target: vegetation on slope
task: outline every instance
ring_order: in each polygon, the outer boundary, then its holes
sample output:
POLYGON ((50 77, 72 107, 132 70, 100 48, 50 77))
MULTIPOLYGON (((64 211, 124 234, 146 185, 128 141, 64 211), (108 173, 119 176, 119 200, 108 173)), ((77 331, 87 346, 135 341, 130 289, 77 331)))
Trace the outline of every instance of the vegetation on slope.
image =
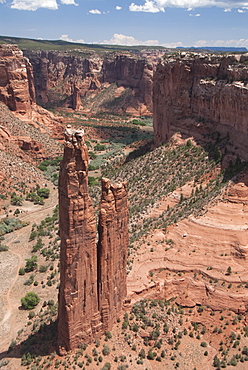
MULTIPOLYGON (((100 54, 104 54, 107 52, 138 52, 144 49, 144 46, 130 46, 116 45, 94 44, 87 44, 70 42, 62 40, 41 40, 25 38, 4 36, 0 36, 0 44, 17 44, 20 49, 25 50, 25 49, 32 50, 48 50, 69 51, 76 50, 80 53, 90 53, 95 52, 100 54)), ((153 49, 166 50, 163 46, 146 46, 145 49, 153 49)))

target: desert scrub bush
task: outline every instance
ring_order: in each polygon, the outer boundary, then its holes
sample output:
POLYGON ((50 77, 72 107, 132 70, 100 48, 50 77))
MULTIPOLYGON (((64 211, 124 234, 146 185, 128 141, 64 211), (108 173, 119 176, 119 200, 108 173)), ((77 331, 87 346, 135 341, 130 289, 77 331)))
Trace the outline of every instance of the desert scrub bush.
POLYGON ((5 359, 1 359, 3 360, 0 360, 0 368, 8 365, 9 361, 10 360, 5 359))
POLYGON ((8 251, 9 248, 7 247, 9 246, 3 245, 0 243, 0 252, 8 251))
POLYGON ((21 196, 16 195, 16 193, 12 193, 11 195, 11 199, 10 202, 12 205, 21 206, 23 203, 23 197, 21 196))
POLYGON ((30 259, 26 259, 25 272, 27 273, 33 271, 37 269, 37 258, 36 256, 32 256, 30 259))
POLYGON ((49 159, 45 160, 39 164, 38 168, 42 171, 44 172, 46 178, 51 181, 52 181, 57 187, 58 183, 59 163, 61 162, 62 158, 61 156, 58 157, 53 159, 49 159))
POLYGON ((28 292, 25 296, 26 297, 21 298, 21 304, 24 309, 29 310, 33 309, 39 303, 40 299, 38 295, 36 293, 32 292, 28 292))
POLYGON ((8 218, 8 217, 0 221, 0 236, 4 235, 4 234, 12 232, 12 231, 17 230, 23 227, 28 225, 30 223, 24 222, 22 221, 17 218, 8 218))

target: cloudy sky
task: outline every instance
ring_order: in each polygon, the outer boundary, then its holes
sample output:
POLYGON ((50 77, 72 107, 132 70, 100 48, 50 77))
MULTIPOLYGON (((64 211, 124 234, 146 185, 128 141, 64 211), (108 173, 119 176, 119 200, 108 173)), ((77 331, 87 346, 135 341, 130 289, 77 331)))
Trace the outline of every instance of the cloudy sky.
POLYGON ((55 40, 60 39, 90 43, 101 43, 131 45, 161 45, 170 47, 183 46, 244 46, 248 48, 248 0, 0 0, 0 35, 55 40))

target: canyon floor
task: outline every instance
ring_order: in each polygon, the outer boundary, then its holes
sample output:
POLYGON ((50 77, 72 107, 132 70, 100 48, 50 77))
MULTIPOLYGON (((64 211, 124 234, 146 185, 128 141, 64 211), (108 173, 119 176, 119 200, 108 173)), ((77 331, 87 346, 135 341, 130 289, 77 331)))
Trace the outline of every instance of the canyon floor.
MULTIPOLYGON (((60 358, 56 353, 56 310, 58 275, 58 260, 57 219, 49 220, 54 214, 57 201, 57 188, 47 180, 47 185, 51 193, 43 206, 26 201, 19 208, 22 212, 18 217, 24 221, 29 221, 29 225, 5 235, 3 243, 8 247, 8 251, 0 252, 0 285, 1 289, 0 310, 0 367, 5 370, 15 370, 26 367, 32 370, 47 369, 126 369, 174 369, 197 370, 236 366, 239 370, 248 368, 248 325, 247 321, 248 289, 247 255, 248 225, 248 172, 244 170, 232 179, 208 202, 203 205, 198 213, 191 212, 187 218, 179 217, 176 222, 149 228, 129 245, 128 294, 122 315, 111 331, 91 345, 81 344, 79 350, 60 358), (31 316, 28 311, 20 309, 20 299, 29 291, 34 291, 41 297, 31 316), (38 257, 38 268, 34 273, 30 285, 23 285, 33 273, 19 274, 19 270, 33 254, 38 257), (45 235, 41 236, 44 252, 40 249, 33 251, 38 242, 38 236, 30 241, 32 232, 39 233, 41 222, 45 235), (47 266, 46 272, 40 272, 40 266, 47 266)), ((93 150, 96 144, 108 146, 111 141, 111 130, 115 129, 119 132, 118 143, 122 141, 123 130, 107 127, 98 120, 88 125, 88 138, 91 150, 102 157, 112 150, 112 158, 116 161, 124 154, 143 146, 149 139, 150 126, 141 127, 139 133, 133 128, 124 135, 130 138, 128 146, 105 148, 100 154, 93 150)), ((167 210, 184 204, 182 199, 188 199, 197 187, 192 178, 164 195, 158 196, 155 202, 142 212, 142 217, 131 214, 131 223, 140 226, 143 220, 154 225, 154 219, 160 219, 167 210)), ((204 174, 201 184, 204 190, 212 180, 214 171, 218 175, 220 171, 217 167, 204 174)), ((2 218, 7 211, 10 216, 17 208, 2 202, 2 218)), ((90 175, 95 179, 99 178, 100 170, 92 168, 90 175)), ((97 190, 92 187, 93 197, 97 197, 97 190)), ((175 146, 165 150, 175 152, 175 146)), ((150 183, 143 179, 145 188, 150 183)), ((161 183, 157 182, 155 187, 160 187, 161 183)))

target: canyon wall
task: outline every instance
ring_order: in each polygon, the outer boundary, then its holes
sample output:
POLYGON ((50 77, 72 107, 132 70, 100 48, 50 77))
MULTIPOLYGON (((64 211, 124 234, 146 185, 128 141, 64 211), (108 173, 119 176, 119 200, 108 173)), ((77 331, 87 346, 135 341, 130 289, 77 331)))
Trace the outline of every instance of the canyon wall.
POLYGON ((86 113, 93 111, 95 112, 100 110, 107 111, 111 110, 119 113, 128 112, 135 114, 150 114, 152 109, 152 79, 155 62, 150 62, 145 58, 132 54, 105 53, 104 57, 92 52, 88 55, 79 51, 64 52, 48 51, 25 51, 25 55, 29 58, 34 70, 34 76, 37 102, 45 107, 54 106, 62 106, 80 109, 86 113))
POLYGON ((82 129, 77 130, 67 127, 65 134, 65 141, 64 156, 61 166, 59 181, 60 236, 61 240, 59 308, 58 317, 58 349, 60 354, 76 348, 83 342, 88 343, 110 329, 120 312, 126 293, 126 264, 128 240, 128 217, 126 183, 111 185, 108 179, 103 179, 103 190, 99 226, 99 242, 96 246, 96 223, 91 200, 88 193, 88 151, 84 139, 84 133, 82 129))
POLYGON ((226 56, 190 53, 179 53, 175 56, 169 56, 158 64, 154 77, 153 99, 154 107, 154 132, 156 145, 167 142, 176 131, 180 131, 182 135, 195 136, 202 133, 218 131, 221 133, 230 135, 230 139, 235 146, 239 142, 240 155, 247 160, 248 110, 248 54, 242 55, 232 55, 226 56))
POLYGON ((31 107, 35 102, 35 92, 33 78, 32 67, 28 59, 23 56, 23 53, 17 46, 4 44, 0 46, 0 100, 12 110, 21 115, 29 117, 31 116, 31 107))

